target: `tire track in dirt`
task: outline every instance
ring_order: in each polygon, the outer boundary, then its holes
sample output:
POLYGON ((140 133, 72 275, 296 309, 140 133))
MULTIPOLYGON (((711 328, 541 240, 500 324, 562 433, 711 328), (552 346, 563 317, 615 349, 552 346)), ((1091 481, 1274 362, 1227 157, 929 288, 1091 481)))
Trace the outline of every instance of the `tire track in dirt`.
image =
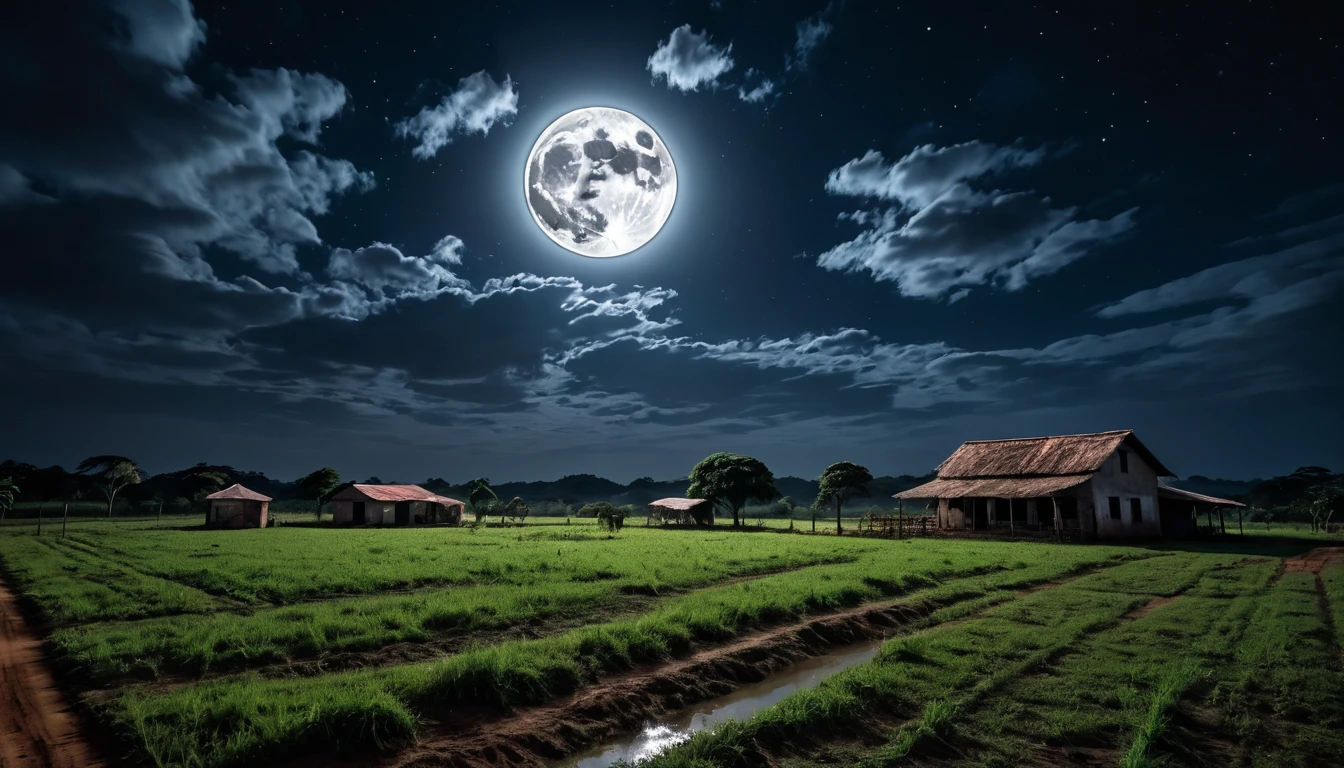
POLYGON ((64 698, 44 660, 40 640, 24 620, 17 597, 4 578, 0 577, 0 766, 7 768, 95 768, 106 765, 94 747, 83 736, 83 723, 64 698))
MULTIPOLYGON (((460 708, 440 713, 418 744, 395 755, 378 758, 315 758, 298 761, 292 766, 381 766, 385 768, 426 768, 431 765, 463 768, 547 766, 611 735, 637 727, 652 719, 728 693, 746 683, 757 682, 806 658, 824 655, 832 648, 879 637, 893 637, 944 626, 923 622, 938 610, 975 597, 935 602, 916 596, 873 602, 743 634, 726 644, 705 649, 681 659, 647 665, 599 681, 552 702, 503 713, 491 708, 460 708)), ((1015 591, 1019 596, 1072 581, 1122 563, 1114 563, 1015 591)))

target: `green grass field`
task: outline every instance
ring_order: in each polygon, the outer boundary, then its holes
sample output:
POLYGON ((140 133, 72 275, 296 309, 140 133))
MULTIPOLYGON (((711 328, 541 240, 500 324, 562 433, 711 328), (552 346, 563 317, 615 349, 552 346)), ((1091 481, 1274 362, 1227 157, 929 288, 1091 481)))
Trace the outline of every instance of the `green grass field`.
POLYGON ((834 520, 809 535, 810 523, 775 521, 743 531, 646 529, 637 521, 614 536, 583 520, 544 519, 514 528, 345 529, 288 525, 261 530, 207 531, 184 518, 73 521, 64 537, 50 524, 39 538, 31 521, 0 526, 0 553, 7 579, 43 624, 53 657, 101 724, 139 760, 152 765, 256 765, 312 754, 393 752, 425 734, 425 725, 455 706, 500 710, 547 702, 631 669, 708 651, 753 631, 868 603, 902 605, 921 618, 891 639, 877 657, 754 716, 701 735, 651 762, 651 766, 778 765, 791 761, 868 765, 920 762, 1012 765, 1094 753, 1113 765, 1195 764, 1201 738, 1247 765, 1311 765, 1344 752, 1339 633, 1344 623, 1344 567, 1282 574, 1281 561, 1322 543, 1282 535, 1150 548, 926 538, 896 541, 833 535, 834 520))

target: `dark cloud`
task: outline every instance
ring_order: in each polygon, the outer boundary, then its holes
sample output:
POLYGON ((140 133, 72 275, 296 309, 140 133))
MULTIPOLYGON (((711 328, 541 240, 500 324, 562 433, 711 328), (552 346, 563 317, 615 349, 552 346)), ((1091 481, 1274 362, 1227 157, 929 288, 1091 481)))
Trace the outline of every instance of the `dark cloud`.
POLYGON ((1103 220, 1077 220, 1077 207, 1055 207, 1050 198, 1028 192, 977 191, 967 183, 996 172, 1039 165, 1045 155, 1044 149, 1027 150, 1017 146, 1001 147, 976 141, 946 147, 920 146, 893 164, 873 150, 831 172, 825 187, 831 194, 894 202, 898 207, 859 211, 841 216, 865 228, 857 237, 819 254, 817 264, 825 269, 848 272, 867 271, 877 280, 895 282, 903 295, 927 299, 948 295, 954 301, 964 298, 972 287, 997 284, 1009 290, 1020 290, 1033 279, 1060 271, 1099 245, 1115 239, 1133 228, 1135 208, 1103 220))

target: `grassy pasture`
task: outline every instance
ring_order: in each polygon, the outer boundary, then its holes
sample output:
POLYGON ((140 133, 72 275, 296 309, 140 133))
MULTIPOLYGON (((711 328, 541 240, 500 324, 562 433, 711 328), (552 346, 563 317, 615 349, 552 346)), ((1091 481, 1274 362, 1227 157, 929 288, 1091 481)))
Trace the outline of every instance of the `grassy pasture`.
POLYGON ((255 765, 305 754, 396 749, 449 706, 505 707, 547 701, 634 665, 685 656, 757 628, 872 601, 897 601, 927 612, 921 632, 889 642, 877 659, 797 694, 745 723, 731 723, 659 758, 657 765, 758 765, 778 759, 756 752, 758 744, 780 745, 798 755, 850 764, 888 764, 935 752, 982 764, 1012 764, 1045 750, 1102 742, 1127 767, 1172 758, 1172 737, 1196 701, 1264 754, 1318 755, 1334 738, 1311 721, 1256 733, 1253 713, 1285 705, 1290 690, 1311 689, 1310 708, 1338 716, 1338 676, 1309 678, 1314 668, 1338 659, 1344 576, 1337 567, 1322 574, 1320 604, 1310 575, 1289 573, 1274 582, 1280 558, 1303 551, 1304 543, 1280 536, 1256 544, 1262 561, 1247 564, 1244 543, 1206 543, 1201 550, 923 539, 902 542, 778 532, 779 519, 756 531, 644 529, 637 524, 612 537, 587 521, 546 520, 520 528, 351 530, 293 525, 264 530, 208 531, 166 519, 73 522, 65 539, 29 525, 0 526, 0 556, 9 581, 47 621, 53 654, 82 686, 99 720, 145 762, 158 765, 255 765), (365 669, 293 676, 286 665, 338 653, 363 654, 365 669), (430 644, 457 637, 449 652, 410 664, 381 652, 389 644, 430 644), (854 746, 855 722, 880 722, 885 730, 877 741, 868 730, 854 746), (1133 619, 1154 598, 1180 598, 1133 619), (535 639, 506 639, 500 632, 522 627, 535 639), (1063 585, 1023 595, 1023 587, 1064 580, 1063 585), (800 744, 797 733, 828 735, 800 744), (1218 671, 1234 665, 1242 678, 1218 671))

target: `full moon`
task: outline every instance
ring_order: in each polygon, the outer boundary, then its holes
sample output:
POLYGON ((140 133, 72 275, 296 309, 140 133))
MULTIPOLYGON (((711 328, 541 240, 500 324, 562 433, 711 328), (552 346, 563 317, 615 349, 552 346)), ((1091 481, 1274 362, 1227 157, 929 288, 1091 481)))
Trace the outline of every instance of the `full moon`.
POLYGON ((564 114, 543 131, 530 152, 525 173, 525 194, 530 211, 537 224, 556 244, 587 257, 611 257, 629 253, 646 244, 660 231, 673 209, 677 188, 676 170, 666 145, 647 123, 627 111, 604 107, 588 107, 564 114))

